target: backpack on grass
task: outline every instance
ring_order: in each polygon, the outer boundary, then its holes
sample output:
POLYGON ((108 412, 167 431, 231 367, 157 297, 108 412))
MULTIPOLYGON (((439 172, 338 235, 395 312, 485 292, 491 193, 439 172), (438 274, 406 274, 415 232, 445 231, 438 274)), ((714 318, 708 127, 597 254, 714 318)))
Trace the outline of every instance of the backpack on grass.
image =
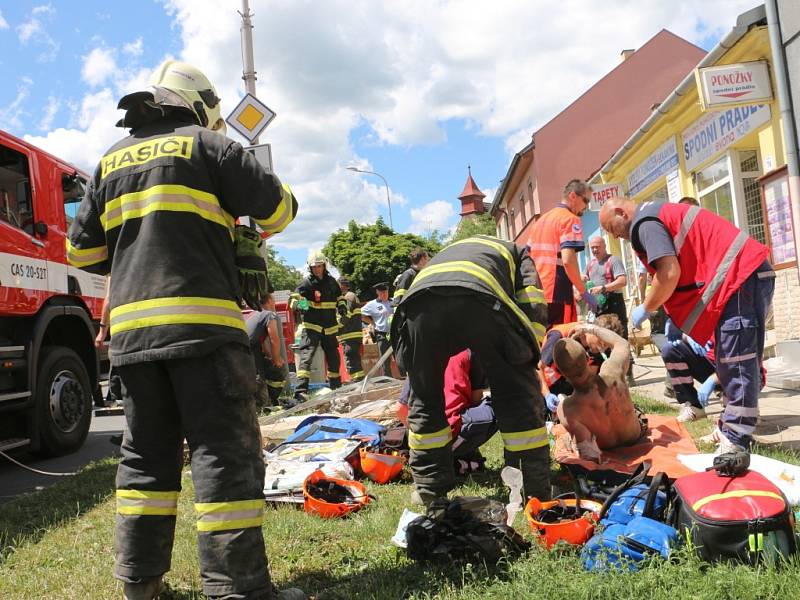
POLYGON ((674 485, 675 495, 670 522, 692 542, 699 557, 709 562, 734 561, 753 565, 765 561, 775 561, 798 553, 794 529, 794 516, 783 492, 760 473, 749 470, 738 476, 724 476, 716 471, 710 470, 678 478, 674 485))

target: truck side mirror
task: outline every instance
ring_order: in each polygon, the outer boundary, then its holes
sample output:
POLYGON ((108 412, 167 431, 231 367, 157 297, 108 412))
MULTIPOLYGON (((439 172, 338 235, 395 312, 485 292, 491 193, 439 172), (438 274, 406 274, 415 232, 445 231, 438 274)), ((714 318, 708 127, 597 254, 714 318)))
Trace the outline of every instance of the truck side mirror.
POLYGON ((42 237, 46 236, 48 231, 48 225, 43 221, 39 221, 35 223, 35 233, 42 237))

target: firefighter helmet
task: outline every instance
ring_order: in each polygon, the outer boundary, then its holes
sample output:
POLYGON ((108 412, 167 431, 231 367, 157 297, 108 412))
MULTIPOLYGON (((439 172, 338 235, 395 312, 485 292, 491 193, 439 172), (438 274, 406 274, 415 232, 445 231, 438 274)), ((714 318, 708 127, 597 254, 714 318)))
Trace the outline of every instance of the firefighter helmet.
POLYGON ((307 263, 309 267, 322 264, 327 266, 327 258, 321 251, 317 250, 309 252, 307 263))
POLYGON ((169 106, 188 109, 194 114, 201 126, 224 133, 226 128, 221 115, 220 100, 212 83, 199 69, 187 63, 168 59, 156 69, 151 76, 148 88, 125 96, 120 100, 118 107, 127 111, 142 102, 152 107, 169 106))

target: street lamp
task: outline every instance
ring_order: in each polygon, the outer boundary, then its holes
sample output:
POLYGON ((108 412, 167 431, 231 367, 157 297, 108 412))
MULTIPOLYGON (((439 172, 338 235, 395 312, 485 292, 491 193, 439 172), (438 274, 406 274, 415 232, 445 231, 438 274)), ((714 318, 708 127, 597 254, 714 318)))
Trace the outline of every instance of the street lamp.
POLYGON ((386 190, 388 210, 389 212, 390 227, 393 231, 393 225, 391 205, 389 188, 388 183, 384 176, 379 173, 367 170, 363 170, 353 166, 348 166, 346 169, 355 172, 376 175, 382 179, 385 185, 386 190))

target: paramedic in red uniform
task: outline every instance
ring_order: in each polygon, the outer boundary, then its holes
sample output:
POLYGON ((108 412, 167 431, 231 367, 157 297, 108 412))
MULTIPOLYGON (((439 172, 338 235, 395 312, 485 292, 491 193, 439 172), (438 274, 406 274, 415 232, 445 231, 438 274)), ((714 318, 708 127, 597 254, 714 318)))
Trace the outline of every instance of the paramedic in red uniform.
POLYGON ((542 284, 548 307, 548 326, 576 321, 577 315, 573 293, 573 285, 579 292, 591 311, 596 312, 598 308, 597 300, 587 289, 582 277, 576 254, 584 250, 583 234, 580 218, 588 207, 592 188, 584 181, 575 179, 566 184, 561 202, 554 208, 542 215, 534 225, 527 243, 530 248, 530 253, 542 284))
POLYGON ((662 305, 675 325, 701 346, 714 336, 717 374, 727 402, 716 437, 719 444, 718 453, 748 448, 756 425, 767 312, 772 301, 775 274, 768 260, 768 249, 726 220, 705 209, 687 204, 657 203, 634 204, 630 199, 610 200, 600 212, 600 225, 612 235, 630 240, 634 249, 653 277, 652 286, 642 304, 633 309, 631 319, 633 326, 638 327, 662 305))

